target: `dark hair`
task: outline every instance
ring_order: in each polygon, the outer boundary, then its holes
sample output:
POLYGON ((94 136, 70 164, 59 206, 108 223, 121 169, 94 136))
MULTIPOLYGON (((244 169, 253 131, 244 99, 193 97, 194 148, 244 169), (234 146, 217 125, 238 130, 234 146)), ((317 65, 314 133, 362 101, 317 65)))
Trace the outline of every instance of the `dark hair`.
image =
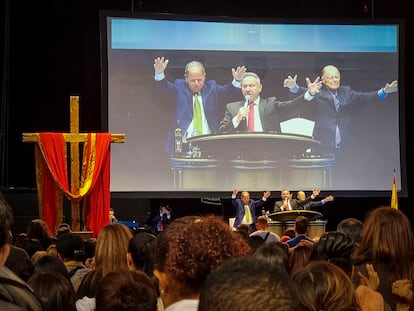
POLYGON ((249 256, 226 260, 222 265, 210 273, 201 291, 198 310, 203 311, 230 310, 246 311, 253 310, 271 311, 275 310, 282 311, 288 311, 297 310, 291 293, 289 276, 284 270, 268 264, 266 261, 249 256))
POLYGON ((61 274, 63 276, 68 279, 69 279, 69 274, 67 269, 65 265, 58 257, 51 255, 44 255, 37 260, 35 265, 34 268, 34 273, 38 272, 57 273, 61 274))
POLYGON ((143 270, 148 276, 153 276, 154 263, 156 254, 157 246, 157 238, 155 235, 145 232, 141 232, 133 236, 129 243, 128 252, 130 253, 135 266, 139 269, 143 270))
POLYGON ((10 207, 3 197, 1 193, 0 194, 0 247, 2 247, 6 244, 8 244, 11 242, 10 239, 11 238, 10 231, 12 226, 14 222, 14 219, 12 211, 10 207))
POLYGON ((304 216, 298 216, 295 221, 295 229, 298 234, 306 234, 306 233, 308 229, 309 224, 308 219, 304 216))
POLYGON ((355 243, 359 243, 361 239, 361 234, 363 227, 363 222, 357 219, 353 218, 346 218, 339 222, 337 226, 337 231, 348 235, 353 239, 355 243))
POLYGON ((109 272, 103 280, 96 297, 96 310, 103 311, 133 310, 150 311, 157 311, 157 296, 156 291, 150 279, 145 273, 137 271, 121 270, 114 272, 109 272))
POLYGON ((78 235, 73 233, 66 233, 59 237, 56 243, 57 252, 62 256, 64 260, 71 260, 84 261, 84 246, 82 238, 78 235))
POLYGON ((39 272, 34 274, 28 281, 28 284, 41 299, 43 306, 43 311, 53 311, 57 310, 64 311, 76 311, 76 294, 72 285, 68 279, 58 273, 39 272))
POLYGON ((282 244, 287 247, 286 248, 279 246, 278 242, 269 242, 271 243, 266 243, 257 248, 253 256, 258 259, 266 261, 267 265, 284 269, 287 274, 289 270, 288 246, 286 244, 282 244))
POLYGON ((26 231, 28 238, 38 239, 40 241, 42 248, 42 250, 46 250, 52 243, 52 234, 49 228, 44 220, 40 219, 35 219, 28 223, 28 225, 26 231))

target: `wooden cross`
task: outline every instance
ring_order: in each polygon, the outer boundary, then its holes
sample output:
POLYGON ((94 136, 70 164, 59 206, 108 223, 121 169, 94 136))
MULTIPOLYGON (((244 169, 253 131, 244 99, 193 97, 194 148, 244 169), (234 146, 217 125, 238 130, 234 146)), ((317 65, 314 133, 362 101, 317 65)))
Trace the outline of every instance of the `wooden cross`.
MULTIPOLYGON (((65 141, 70 144, 70 163, 71 185, 71 193, 78 193, 80 188, 80 165, 79 144, 87 142, 88 133, 79 133, 79 96, 70 96, 70 133, 62 133, 65 141)), ((71 228, 75 231, 80 231, 80 201, 71 200, 71 228)), ((23 142, 38 142, 39 136, 35 133, 23 133, 23 142)), ((111 142, 116 143, 121 143, 125 142, 125 134, 111 134, 111 142)), ((58 202, 57 218, 58 222, 63 220, 63 206, 62 202, 58 202)), ((41 218, 43 215, 43 205, 38 196, 39 212, 41 218)), ((38 191, 43 191, 38 187, 41 185, 37 185, 38 191)))

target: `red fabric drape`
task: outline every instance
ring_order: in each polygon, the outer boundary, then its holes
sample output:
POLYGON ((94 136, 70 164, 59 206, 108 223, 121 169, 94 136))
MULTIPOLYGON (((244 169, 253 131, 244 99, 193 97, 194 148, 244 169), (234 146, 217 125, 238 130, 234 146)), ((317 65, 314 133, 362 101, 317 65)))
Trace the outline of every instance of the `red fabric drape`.
POLYGON ((93 232, 96 237, 104 225, 108 223, 108 217, 110 201, 110 192, 109 188, 110 178, 110 145, 111 137, 110 133, 104 133, 88 134, 87 142, 85 143, 83 164, 81 180, 82 182, 78 193, 72 193, 69 188, 66 155, 66 144, 62 133, 39 133, 39 145, 43 155, 45 168, 44 173, 43 193, 44 217, 50 229, 54 231, 56 220, 56 183, 62 189, 70 200, 82 199, 88 196, 90 214, 88 218, 88 226, 93 232))

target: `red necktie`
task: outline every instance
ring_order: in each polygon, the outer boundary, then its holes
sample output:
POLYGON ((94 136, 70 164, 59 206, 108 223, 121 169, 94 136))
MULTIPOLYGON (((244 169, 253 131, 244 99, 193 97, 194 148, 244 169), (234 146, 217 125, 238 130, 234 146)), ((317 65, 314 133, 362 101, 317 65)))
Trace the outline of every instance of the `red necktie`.
POLYGON ((254 107, 255 103, 254 102, 250 102, 249 105, 248 126, 248 130, 249 132, 253 132, 254 130, 254 107))

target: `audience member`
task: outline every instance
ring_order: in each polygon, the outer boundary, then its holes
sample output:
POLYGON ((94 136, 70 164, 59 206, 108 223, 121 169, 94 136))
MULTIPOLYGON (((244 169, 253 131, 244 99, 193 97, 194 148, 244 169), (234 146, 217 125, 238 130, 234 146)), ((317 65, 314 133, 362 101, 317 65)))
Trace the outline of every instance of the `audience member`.
POLYGON ((39 258, 34 266, 34 268, 33 272, 35 273, 39 272, 52 273, 58 273, 60 274, 69 280, 70 279, 68 270, 64 263, 58 257, 51 255, 46 255, 39 258))
POLYGON ((251 250, 251 253, 254 253, 261 245, 265 244, 265 242, 262 237, 258 236, 249 236, 247 241, 250 246, 251 250))
MULTIPOLYGON (((52 243, 53 242, 52 237, 53 236, 45 221, 41 219, 36 219, 31 221, 28 225, 26 229, 27 238, 30 239, 36 239, 40 242, 41 248, 41 250, 47 250, 47 249, 52 243)), ((31 256, 30 253, 29 256, 31 256)))
POLYGON ((198 311, 215 311, 219 310, 240 311, 249 311, 253 310, 270 311, 293 311, 298 310, 296 306, 296 300, 292 295, 290 284, 289 276, 283 268, 273 265, 269 265, 266 261, 248 256, 248 257, 237 258, 228 260, 210 273, 201 291, 198 311))
POLYGON ((14 222, 14 218, 11 208, 0 192, 0 277, 2 280, 0 283, 0 307, 4 310, 9 310, 42 311, 42 306, 40 301, 29 286, 4 265, 10 252, 11 240, 11 228, 14 222))
POLYGON ((234 188, 232 193, 231 200, 232 205, 236 208, 236 214, 234 223, 234 227, 237 228, 241 224, 245 224, 249 225, 249 233, 256 231, 255 225, 256 221, 256 208, 263 206, 266 202, 266 201, 271 195, 270 191, 265 191, 262 198, 258 200, 254 200, 250 199, 250 194, 246 191, 242 191, 240 199, 237 198, 238 190, 237 188, 234 188))
POLYGON ((146 273, 149 277, 153 277, 154 263, 156 255, 157 245, 157 238, 155 235, 145 232, 140 232, 142 233, 135 234, 129 242, 128 251, 128 264, 131 270, 135 270, 136 269, 141 270, 146 273))
POLYGON ((104 278, 96 297, 96 311, 120 311, 124 310, 157 311, 157 297, 155 288, 149 277, 144 272, 140 271, 119 270, 120 271, 109 272, 104 278))
MULTIPOLYGON (((393 308, 397 305, 397 297, 392 294, 392 286, 395 281, 406 279, 412 283, 414 279, 414 239, 410 220, 399 210, 384 206, 372 210, 364 221, 364 225, 361 234, 361 241, 353 257, 353 262, 355 266, 355 272, 353 275, 353 280, 356 285, 360 283, 360 273, 367 275, 366 266, 367 262, 373 265, 379 276, 380 282, 378 290, 384 298, 385 302, 393 308)), ((409 310, 414 310, 412 303, 409 310)))
POLYGON ((296 246, 292 251, 289 258, 289 262, 290 274, 292 275, 296 272, 305 267, 309 264, 311 256, 312 250, 312 249, 307 246, 296 246))
POLYGON ((309 223, 308 219, 304 216, 298 216, 295 221, 294 229, 295 235, 293 239, 286 241, 286 243, 289 247, 291 249, 296 246, 301 245, 305 245, 309 246, 309 242, 312 246, 314 242, 314 240, 307 235, 308 231, 309 223))
POLYGON ((287 211, 291 210, 304 209, 304 205, 308 203, 319 195, 320 191, 319 189, 315 189, 312 191, 312 195, 308 197, 303 200, 293 199, 291 194, 289 190, 284 188, 281 192, 281 200, 276 201, 275 204, 274 208, 274 212, 287 211))
POLYGON ((270 231, 269 228, 269 224, 267 218, 264 216, 259 216, 256 221, 256 227, 257 231, 251 233, 249 237, 255 236, 259 236, 263 239, 265 243, 275 242, 279 242, 280 238, 276 233, 270 231))
POLYGON ((355 218, 347 218, 340 221, 337 226, 337 231, 348 235, 353 239, 356 244, 360 243, 362 228, 363 230, 363 222, 355 218))
POLYGON ((130 229, 121 223, 115 223, 104 226, 98 236, 95 251, 95 269, 89 272, 83 277, 77 290, 78 298, 81 299, 85 296, 89 298, 95 298, 103 279, 109 272, 128 269, 128 264, 127 255, 129 242, 132 237, 132 233, 130 229))
POLYGON ((166 311, 175 310, 197 310, 199 295, 206 279, 210 272, 222 264, 226 259, 244 256, 250 253, 250 247, 242 237, 233 231, 223 219, 215 216, 200 217, 196 216, 186 216, 173 221, 167 229, 158 236, 158 254, 154 274, 158 280, 160 294, 166 311))
POLYGON ((56 242, 57 251, 58 253, 58 257, 62 260, 68 271, 72 277, 78 269, 85 268, 83 263, 84 257, 84 248, 83 250, 84 244, 82 238, 78 235, 74 233, 67 233, 60 236, 56 242))
POLYGON ((354 287, 351 280, 342 269, 326 261, 312 261, 305 267, 292 275, 292 281, 293 291, 301 306, 307 310, 311 310, 316 311, 320 310, 329 311, 357 311, 354 291, 354 287))
POLYGON ((276 268, 283 268, 288 275, 290 270, 289 265, 289 258, 288 247, 285 248, 286 244, 284 244, 277 242, 269 242, 271 243, 266 243, 257 248, 253 255, 254 258, 265 261, 267 266, 272 266, 276 268))
POLYGON ((312 260, 325 260, 340 267, 350 278, 352 274, 352 262, 351 257, 354 247, 354 240, 350 236, 340 232, 334 231, 330 231, 332 232, 327 232, 321 235, 319 241, 314 244, 313 249, 312 256, 312 260))
POLYGON ((43 311, 77 311, 75 301, 76 303, 76 294, 69 280, 59 273, 43 272, 37 272, 28 280, 28 284, 41 299, 43 307, 43 311))
POLYGON ((55 236, 57 239, 62 235, 66 233, 72 233, 72 231, 70 225, 66 223, 62 223, 58 225, 55 236))

